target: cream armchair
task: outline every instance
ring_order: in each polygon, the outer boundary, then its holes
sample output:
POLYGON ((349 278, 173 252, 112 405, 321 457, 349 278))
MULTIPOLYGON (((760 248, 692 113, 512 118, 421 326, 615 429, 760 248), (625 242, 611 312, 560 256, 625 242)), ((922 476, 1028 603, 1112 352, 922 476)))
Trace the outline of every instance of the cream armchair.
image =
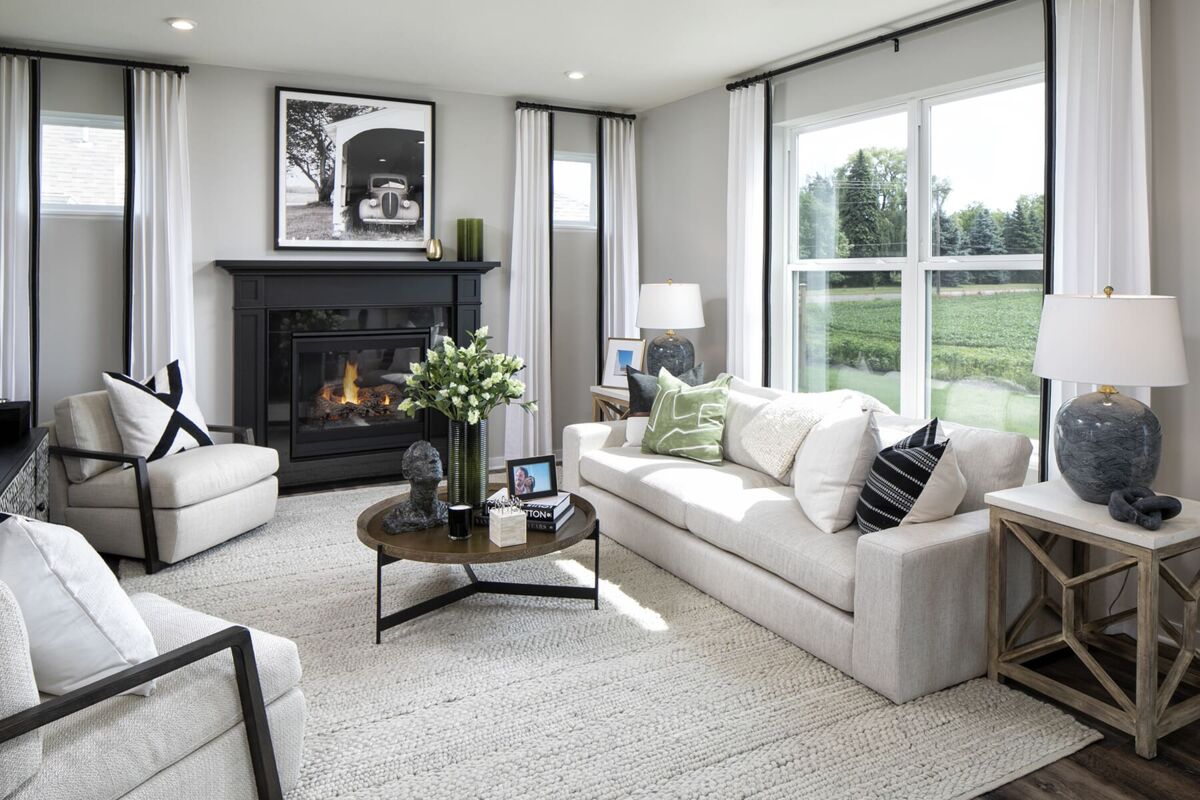
POLYGON ((144 559, 148 573, 182 560, 268 522, 274 514, 278 491, 278 453, 272 448, 254 446, 252 430, 230 426, 209 425, 211 431, 231 434, 240 441, 187 450, 149 463, 143 458, 123 453, 121 439, 104 390, 67 397, 55 406, 55 421, 49 425, 50 463, 49 520, 77 529, 103 554, 144 559))

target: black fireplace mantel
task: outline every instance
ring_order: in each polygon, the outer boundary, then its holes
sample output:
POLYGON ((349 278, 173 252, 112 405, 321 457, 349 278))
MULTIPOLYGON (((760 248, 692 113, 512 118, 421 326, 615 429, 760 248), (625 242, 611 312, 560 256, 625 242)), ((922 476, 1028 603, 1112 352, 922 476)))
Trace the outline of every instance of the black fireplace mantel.
MULTIPOLYGON (((297 486, 395 474, 399 466, 394 451, 320 459, 304 458, 290 452, 268 411, 268 363, 281 342, 273 343, 269 320, 273 312, 353 308, 380 309, 432 306, 449 312, 448 329, 459 343, 481 325, 482 275, 500 266, 500 262, 431 262, 420 260, 310 260, 268 259, 264 260, 217 260, 214 264, 233 276, 234 346, 232 370, 235 424, 253 427, 258 441, 280 449, 280 484, 297 486)), ((442 437, 441 426, 426 432, 436 445, 442 437)))

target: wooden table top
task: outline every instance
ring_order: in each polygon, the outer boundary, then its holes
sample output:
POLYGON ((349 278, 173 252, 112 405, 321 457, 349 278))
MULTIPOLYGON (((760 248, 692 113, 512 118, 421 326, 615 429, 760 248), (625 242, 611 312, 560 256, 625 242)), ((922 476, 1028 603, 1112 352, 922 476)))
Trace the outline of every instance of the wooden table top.
MULTIPOLYGON (((584 498, 571 494, 571 502, 576 509, 570 519, 556 532, 528 531, 526 544, 501 547, 490 541, 487 526, 473 525, 470 538, 462 540, 449 539, 448 526, 391 534, 383 532, 383 519, 396 504, 407 499, 408 495, 400 495, 379 501, 363 511, 357 519, 357 534, 360 541, 374 551, 381 545, 385 554, 394 558, 434 563, 461 564, 497 563, 534 557, 560 551, 587 538, 597 526, 594 507, 584 498)), ((498 484, 488 488, 492 491, 502 487, 498 484)), ((445 500, 445 489, 438 493, 445 500)))

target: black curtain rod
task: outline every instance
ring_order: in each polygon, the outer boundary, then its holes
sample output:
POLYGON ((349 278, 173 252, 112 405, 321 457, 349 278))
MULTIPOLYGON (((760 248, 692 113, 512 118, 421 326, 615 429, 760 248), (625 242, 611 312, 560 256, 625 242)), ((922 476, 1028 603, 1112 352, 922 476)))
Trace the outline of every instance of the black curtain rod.
POLYGON ((883 44, 891 43, 898 51, 901 38, 973 15, 1016 2, 1016 0, 992 0, 967 8, 887 33, 825 53, 726 84, 727 91, 734 91, 798 70, 883 44))
POLYGON ((582 114, 608 118, 635 120, 637 115, 624 113, 599 110, 578 108, 522 101, 516 101, 516 109, 534 109, 558 112, 582 114))
POLYGON ((0 54, 23 56, 36 59, 49 59, 80 62, 100 64, 128 68, 140 68, 175 72, 181 75, 190 73, 190 67, 183 65, 164 64, 135 60, 110 58, 95 56, 8 47, 0 46, 0 54))

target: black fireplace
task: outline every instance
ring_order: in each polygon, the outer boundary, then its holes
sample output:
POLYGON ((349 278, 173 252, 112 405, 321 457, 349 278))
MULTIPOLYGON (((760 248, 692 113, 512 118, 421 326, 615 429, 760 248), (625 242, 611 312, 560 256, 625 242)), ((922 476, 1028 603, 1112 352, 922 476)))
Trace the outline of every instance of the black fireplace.
POLYGON ((411 364, 422 360, 426 349, 446 335, 461 341, 480 324, 482 276, 497 262, 327 262, 273 261, 217 261, 217 265, 234 275, 234 416, 236 424, 254 427, 257 441, 279 450, 281 487, 309 487, 358 479, 399 477, 401 452, 416 440, 428 439, 445 454, 447 423, 440 415, 421 412, 412 418, 399 410, 411 364))

